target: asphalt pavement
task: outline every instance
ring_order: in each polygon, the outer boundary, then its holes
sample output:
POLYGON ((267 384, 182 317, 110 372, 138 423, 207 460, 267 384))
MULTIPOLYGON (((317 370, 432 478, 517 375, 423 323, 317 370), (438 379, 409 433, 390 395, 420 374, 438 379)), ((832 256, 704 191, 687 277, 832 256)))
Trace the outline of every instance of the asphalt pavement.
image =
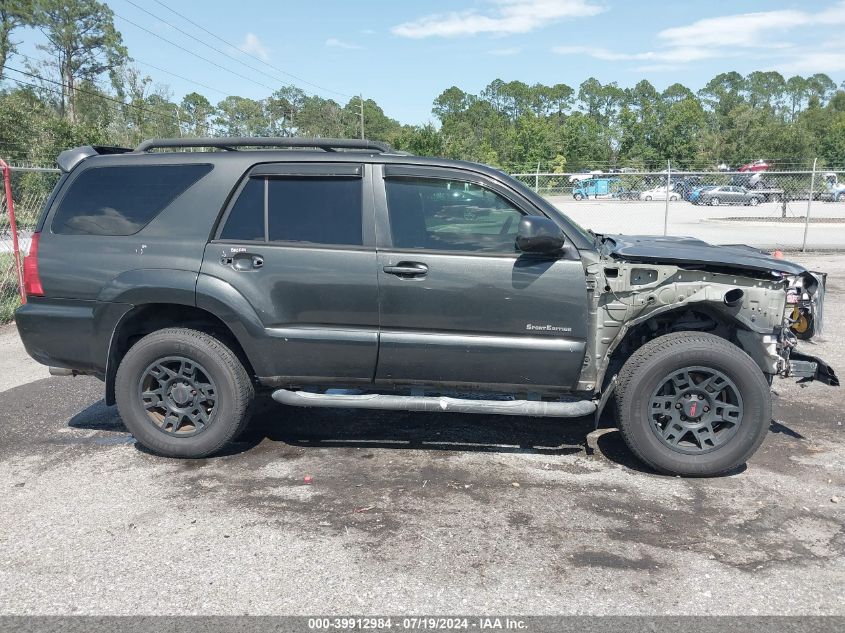
MULTIPOLYGON (((195 461, 161 459, 137 447, 114 409, 103 404, 101 383, 91 378, 41 378, 34 374, 25 384, 4 384, 0 397, 0 614, 351 614, 408 613, 845 615, 845 443, 843 390, 778 382, 770 436, 748 465, 721 479, 684 479, 653 474, 632 458, 614 429, 593 430, 592 420, 562 421, 448 414, 293 410, 265 402, 248 433, 223 456, 195 461)), ((818 256, 805 261, 831 273, 824 338, 809 348, 844 374, 845 332, 845 257, 818 256)), ((4 342, 5 372, 18 349, 4 342)))

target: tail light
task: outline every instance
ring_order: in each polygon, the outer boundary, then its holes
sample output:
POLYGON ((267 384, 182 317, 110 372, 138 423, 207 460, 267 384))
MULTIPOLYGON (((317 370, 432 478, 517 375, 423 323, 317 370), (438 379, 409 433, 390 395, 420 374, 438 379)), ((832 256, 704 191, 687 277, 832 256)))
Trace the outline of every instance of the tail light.
POLYGON ((23 269, 24 289, 27 296, 43 296, 44 293, 39 274, 38 265, 38 248, 40 237, 40 232, 34 232, 31 239, 31 243, 28 255, 24 257, 23 269))

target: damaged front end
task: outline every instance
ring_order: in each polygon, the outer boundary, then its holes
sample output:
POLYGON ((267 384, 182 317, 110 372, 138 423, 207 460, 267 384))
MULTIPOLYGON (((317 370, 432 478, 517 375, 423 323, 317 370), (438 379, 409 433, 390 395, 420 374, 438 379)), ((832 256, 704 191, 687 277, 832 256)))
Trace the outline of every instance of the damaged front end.
POLYGON ((802 353, 797 350, 799 340, 809 340, 815 336, 822 334, 824 319, 824 300, 826 289, 826 273, 806 271, 805 273, 788 277, 788 287, 786 297, 786 306, 780 343, 779 352, 787 364, 784 376, 798 378, 800 382, 819 381, 832 386, 839 386, 839 381, 832 368, 819 358, 802 353))
POLYGON ((590 308, 595 334, 590 342, 579 389, 600 391, 603 384, 633 351, 652 338, 672 332, 690 330, 710 332, 733 342, 748 354, 766 375, 797 378, 801 382, 815 380, 838 387, 839 381, 833 369, 824 361, 798 351, 799 339, 808 340, 822 331, 826 276, 745 246, 716 247, 690 238, 667 238, 610 236, 601 238, 602 247, 596 262, 586 262, 587 284, 591 297, 590 308))

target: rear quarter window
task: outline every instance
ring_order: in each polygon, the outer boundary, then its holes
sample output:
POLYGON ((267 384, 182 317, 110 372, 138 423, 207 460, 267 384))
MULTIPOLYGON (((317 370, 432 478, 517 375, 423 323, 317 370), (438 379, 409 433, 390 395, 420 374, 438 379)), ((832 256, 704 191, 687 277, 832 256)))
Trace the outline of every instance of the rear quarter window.
POLYGON ((70 184, 70 188, 61 199, 51 225, 52 233, 60 234, 125 236, 134 234, 142 229, 173 201, 212 169, 209 164, 191 164, 187 165, 162 165, 93 167, 85 170, 70 184))

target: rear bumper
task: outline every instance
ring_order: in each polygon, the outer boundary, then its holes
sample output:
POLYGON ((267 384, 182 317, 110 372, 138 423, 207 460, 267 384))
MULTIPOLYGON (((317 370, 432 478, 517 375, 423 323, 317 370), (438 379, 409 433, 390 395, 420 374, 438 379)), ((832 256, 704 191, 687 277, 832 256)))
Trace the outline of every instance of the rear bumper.
POLYGON ((53 367, 75 370, 80 373, 87 373, 100 376, 105 374, 107 355, 112 333, 119 320, 131 306, 124 304, 58 299, 33 298, 16 311, 15 319, 20 337, 28 354, 39 363, 53 367))

